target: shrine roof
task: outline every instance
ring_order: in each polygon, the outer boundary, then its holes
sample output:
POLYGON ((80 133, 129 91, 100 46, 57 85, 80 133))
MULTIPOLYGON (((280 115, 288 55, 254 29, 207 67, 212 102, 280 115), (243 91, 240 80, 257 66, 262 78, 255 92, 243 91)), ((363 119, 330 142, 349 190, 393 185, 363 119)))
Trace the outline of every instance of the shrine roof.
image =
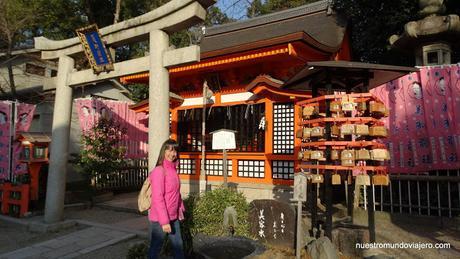
POLYGON ((246 88, 246 91, 250 91, 254 88, 261 83, 277 88, 280 88, 283 84, 284 82, 280 80, 274 78, 269 75, 258 75, 251 83, 250 82, 246 88))
POLYGON ((50 133, 36 132, 20 132, 18 138, 19 140, 24 141, 28 141, 32 143, 50 143, 51 141, 51 135, 50 133))
MULTIPOLYGON (((144 100, 139 102, 131 105, 129 105, 129 108, 137 112, 148 112, 148 108, 149 100, 147 99, 144 100)), ((182 104, 184 100, 184 98, 179 95, 172 92, 169 92, 170 102, 170 104, 173 108, 182 104)))
POLYGON ((330 81, 333 85, 333 90, 344 90, 362 86, 368 79, 368 90, 403 76, 408 73, 418 71, 418 69, 413 67, 408 67, 388 65, 374 64, 358 62, 338 61, 320 61, 318 62, 308 62, 304 68, 291 78, 281 87, 282 89, 305 90, 311 90, 315 86, 326 85, 330 81))
POLYGON ((203 58, 233 53, 281 43, 291 42, 295 40, 301 40, 311 45, 320 50, 328 52, 336 52, 341 45, 346 29, 347 23, 346 19, 338 15, 330 9, 330 1, 325 0, 286 10, 245 20, 208 28, 200 44, 202 56, 203 58))
POLYGON ((271 98, 280 100, 286 97, 292 99, 301 98, 299 99, 311 98, 311 92, 283 89, 284 90, 279 89, 283 86, 284 82, 280 80, 274 78, 269 75, 259 75, 250 83, 248 85, 245 89, 247 92, 251 92, 255 94, 271 98))

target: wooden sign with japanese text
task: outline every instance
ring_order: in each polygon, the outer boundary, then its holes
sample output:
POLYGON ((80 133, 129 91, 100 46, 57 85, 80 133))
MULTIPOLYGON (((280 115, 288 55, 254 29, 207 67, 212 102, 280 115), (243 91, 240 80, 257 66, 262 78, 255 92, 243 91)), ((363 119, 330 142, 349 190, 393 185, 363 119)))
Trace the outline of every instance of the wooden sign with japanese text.
POLYGON ((274 200, 270 200, 255 200, 250 203, 249 221, 251 225, 250 228, 250 232, 260 240, 265 241, 272 245, 290 248, 294 248, 295 232, 295 213, 293 209, 289 204, 274 200))
POLYGON ((105 71, 106 72, 114 70, 113 63, 112 59, 108 51, 103 42, 97 26, 98 25, 94 24, 89 26, 76 30, 77 35, 78 35, 83 46, 84 51, 87 58, 94 72, 94 73, 98 74, 105 71))

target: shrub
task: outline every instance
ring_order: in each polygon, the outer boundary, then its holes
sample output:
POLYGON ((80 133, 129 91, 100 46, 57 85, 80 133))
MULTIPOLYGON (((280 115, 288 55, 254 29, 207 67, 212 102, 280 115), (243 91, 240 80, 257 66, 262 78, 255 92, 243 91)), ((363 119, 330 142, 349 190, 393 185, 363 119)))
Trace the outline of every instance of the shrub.
POLYGON ((146 241, 144 242, 135 244, 129 248, 128 253, 126 258, 129 259, 146 259, 147 257, 149 246, 148 242, 146 241))
POLYGON ((181 222, 181 232, 184 246, 184 250, 186 254, 187 255, 191 255, 193 251, 193 239, 194 233, 196 233, 194 230, 195 226, 194 221, 194 212, 196 204, 198 200, 198 197, 192 194, 191 194, 185 199, 184 200, 184 205, 186 209, 185 214, 185 220, 181 222))
POLYGON ((126 133, 126 129, 115 123, 116 122, 112 119, 101 118, 94 126, 92 129, 82 135, 82 142, 83 146, 79 155, 73 162, 75 162, 81 167, 81 171, 89 180, 98 177, 98 182, 103 183, 111 181, 114 172, 118 171, 126 165, 124 158, 126 147, 120 145, 126 133))
POLYGON ((193 205, 193 208, 186 207, 190 211, 186 215, 186 222, 184 222, 185 227, 189 228, 190 234, 194 236, 195 234, 200 233, 208 235, 219 236, 228 235, 228 230, 223 228, 223 219, 224 211, 228 206, 233 206, 237 212, 238 221, 235 230, 235 235, 241 236, 250 237, 248 217, 249 206, 243 194, 230 189, 220 188, 207 192, 198 199, 194 197, 189 202, 188 206, 193 205))

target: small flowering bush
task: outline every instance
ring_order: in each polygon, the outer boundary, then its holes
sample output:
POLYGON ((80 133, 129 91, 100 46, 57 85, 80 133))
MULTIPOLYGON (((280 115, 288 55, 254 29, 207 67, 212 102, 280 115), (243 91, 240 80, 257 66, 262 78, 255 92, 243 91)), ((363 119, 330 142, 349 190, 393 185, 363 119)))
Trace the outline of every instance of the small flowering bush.
POLYGON ((98 177, 98 182, 104 183, 111 180, 113 173, 118 171, 127 164, 124 159, 126 148, 127 147, 121 146, 123 138, 126 133, 126 129, 115 123, 116 122, 112 119, 101 118, 94 126, 94 127, 82 135, 82 144, 83 146, 77 159, 77 163, 81 168, 81 172, 91 179, 98 177))

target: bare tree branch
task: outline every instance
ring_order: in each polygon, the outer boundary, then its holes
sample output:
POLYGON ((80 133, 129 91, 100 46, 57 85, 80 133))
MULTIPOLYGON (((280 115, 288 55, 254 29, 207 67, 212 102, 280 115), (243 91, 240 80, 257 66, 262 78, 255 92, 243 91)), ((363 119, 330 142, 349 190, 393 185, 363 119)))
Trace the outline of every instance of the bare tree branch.
POLYGON ((116 5, 114 17, 114 22, 113 22, 114 24, 119 22, 119 20, 121 9, 121 0, 116 0, 116 5))

